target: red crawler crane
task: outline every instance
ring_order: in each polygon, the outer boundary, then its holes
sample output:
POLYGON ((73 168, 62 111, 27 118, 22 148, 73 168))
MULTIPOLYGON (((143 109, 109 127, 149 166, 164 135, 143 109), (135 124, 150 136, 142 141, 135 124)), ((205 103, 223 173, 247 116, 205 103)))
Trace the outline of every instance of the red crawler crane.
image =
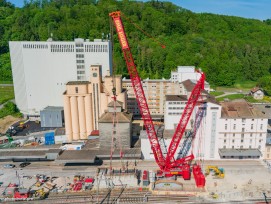
MULTIPOLYGON (((156 133, 149 110, 142 86, 140 77, 139 77, 128 42, 122 21, 121 16, 121 12, 117 11, 109 14, 112 18, 115 26, 124 56, 130 77, 136 98, 140 111, 144 124, 151 146, 156 162, 164 176, 182 175, 184 179, 190 179, 190 167, 188 162, 192 161, 194 157, 193 154, 189 156, 175 160, 174 155, 176 151, 186 127, 191 115, 200 95, 200 93, 204 88, 205 75, 202 72, 200 78, 194 88, 189 98, 179 123, 177 127, 168 150, 167 158, 164 158, 156 133)), ((205 185, 205 178, 201 171, 200 165, 193 166, 193 173, 198 187, 201 187, 205 185)))

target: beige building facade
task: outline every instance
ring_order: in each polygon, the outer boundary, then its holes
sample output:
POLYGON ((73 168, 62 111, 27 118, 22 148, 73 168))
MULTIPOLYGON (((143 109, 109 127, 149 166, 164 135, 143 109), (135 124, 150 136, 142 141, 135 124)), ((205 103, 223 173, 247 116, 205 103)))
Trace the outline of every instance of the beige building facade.
POLYGON ((100 65, 94 65, 90 67, 91 76, 90 77, 90 81, 71 81, 66 84, 66 90, 63 95, 64 99, 64 106, 65 128, 68 141, 89 139, 87 138, 93 130, 99 130, 98 121, 101 115, 107 110, 107 106, 112 100, 113 93, 112 92, 112 88, 115 87, 117 99, 123 103, 123 109, 126 109, 126 96, 127 94, 125 90, 122 90, 122 84, 121 77, 119 76, 114 77, 114 81, 112 77, 105 77, 104 81, 102 81, 102 76, 101 72, 102 68, 100 65))
MULTIPOLYGON (((151 116, 155 118, 155 117, 160 118, 164 115, 164 109, 165 95, 176 95, 181 94, 182 86, 182 84, 178 83, 174 83, 169 80, 161 79, 163 80, 156 80, 144 79, 146 80, 142 80, 142 85, 145 95, 150 112, 151 116)), ((140 116, 140 112, 136 99, 132 85, 132 83, 130 79, 125 79, 125 77, 122 81, 123 85, 123 88, 127 90, 128 99, 127 100, 127 110, 132 113, 136 116, 140 116)))

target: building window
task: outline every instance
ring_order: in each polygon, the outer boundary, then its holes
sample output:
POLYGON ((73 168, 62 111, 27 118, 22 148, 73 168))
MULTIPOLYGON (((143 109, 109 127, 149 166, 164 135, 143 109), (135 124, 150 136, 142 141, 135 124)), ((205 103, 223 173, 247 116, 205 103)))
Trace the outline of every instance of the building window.
POLYGON ((227 130, 227 124, 225 124, 225 130, 227 130))
POLYGON ((78 87, 75 87, 75 92, 78 93, 78 87))
POLYGON ((241 139, 241 143, 245 142, 243 141, 245 140, 241 139))
POLYGON ((234 146, 232 146, 232 149, 234 149, 234 146))
POLYGON ((253 133, 251 133, 250 136, 251 138, 253 135, 253 133))
POLYGON ((263 141, 260 139, 259 142, 260 143, 263 141))
POLYGON ((233 128, 235 131, 236 127, 236 124, 234 124, 233 128))
POLYGON ((225 137, 228 135, 225 133, 224 136, 225 137))
POLYGON ((267 150, 267 152, 270 152, 270 147, 268 147, 267 150))
POLYGON ((261 149, 261 145, 260 146, 259 144, 258 149, 261 149))
POLYGON ((251 131, 253 128, 253 124, 251 124, 251 131))
POLYGON ((250 139, 250 143, 252 143, 252 139, 250 139))
POLYGON ((234 140, 232 140, 232 143, 234 143, 234 140))
POLYGON ((245 130, 245 128, 242 128, 242 132, 246 131, 245 130))
POLYGON ((262 135, 262 133, 260 133, 260 138, 262 135))
POLYGON ((251 147, 253 146, 249 145, 249 149, 253 148, 251 147))
POLYGON ((224 140, 224 143, 226 143, 226 140, 224 140))
POLYGON ((233 133, 233 137, 235 137, 235 133, 233 133))
POLYGON ((246 119, 244 118, 242 118, 242 123, 245 123, 246 119))
POLYGON ((241 144, 240 149, 243 149, 243 145, 242 146, 241 144))
POLYGON ((260 127, 261 131, 263 128, 263 124, 261 124, 260 127))

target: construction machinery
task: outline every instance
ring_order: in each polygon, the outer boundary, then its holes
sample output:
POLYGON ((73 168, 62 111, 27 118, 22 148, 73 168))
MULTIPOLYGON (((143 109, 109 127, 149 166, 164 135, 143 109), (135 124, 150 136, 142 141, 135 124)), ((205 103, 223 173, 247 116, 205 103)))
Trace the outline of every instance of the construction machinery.
POLYGON ((41 199, 45 199, 47 194, 44 190, 44 188, 42 188, 40 189, 35 191, 35 197, 39 197, 41 199))
POLYGON ((225 173, 223 168, 219 168, 216 166, 207 166, 205 173, 206 176, 210 174, 211 170, 212 171, 215 173, 213 174, 214 178, 216 178, 223 179, 225 175, 225 173))
MULTIPOLYGON (((171 142, 168 149, 166 157, 163 155, 150 113, 143 89, 140 77, 139 77, 129 45, 124 28, 121 17, 123 15, 120 11, 116 11, 109 14, 113 21, 117 32, 120 43, 132 84, 136 98, 145 127, 151 146, 156 162, 160 169, 160 174, 166 177, 171 177, 175 175, 180 175, 186 180, 190 180, 191 174, 190 163, 194 158, 194 154, 180 158, 175 158, 175 154, 190 118, 191 115, 197 103, 202 90, 204 89, 205 76, 203 72, 199 72, 201 76, 195 86, 191 93, 176 129, 171 142)), ((199 164, 193 165, 193 172, 197 187, 205 187, 205 178, 203 173, 199 164)), ((166 48, 163 44, 161 48, 166 48)))

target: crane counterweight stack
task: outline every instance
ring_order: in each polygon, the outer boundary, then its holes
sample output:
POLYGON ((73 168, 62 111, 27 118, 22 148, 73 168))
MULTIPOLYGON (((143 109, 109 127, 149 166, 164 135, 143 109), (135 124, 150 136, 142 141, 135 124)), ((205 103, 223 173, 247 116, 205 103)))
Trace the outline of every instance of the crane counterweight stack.
MULTIPOLYGON (((204 85, 205 77, 204 73, 201 73, 201 76, 191 94, 189 98, 179 123, 177 127, 169 147, 168 152, 166 158, 165 158, 161 149, 150 113, 141 82, 141 80, 138 74, 125 32, 121 17, 122 13, 118 11, 109 14, 113 20, 118 36, 124 56, 136 98, 145 127, 156 162, 160 168, 160 172, 165 176, 182 175, 184 179, 190 179, 191 172, 189 163, 194 159, 194 155, 192 154, 183 158, 177 159, 174 158, 175 153, 186 128, 188 122, 202 90, 204 89, 204 85)), ((195 174, 193 170, 193 173, 198 187, 204 186, 203 183, 205 184, 205 176, 201 173, 201 169, 199 165, 195 167, 195 174), (198 178, 203 176, 203 180, 201 179, 199 183, 198 178)))

